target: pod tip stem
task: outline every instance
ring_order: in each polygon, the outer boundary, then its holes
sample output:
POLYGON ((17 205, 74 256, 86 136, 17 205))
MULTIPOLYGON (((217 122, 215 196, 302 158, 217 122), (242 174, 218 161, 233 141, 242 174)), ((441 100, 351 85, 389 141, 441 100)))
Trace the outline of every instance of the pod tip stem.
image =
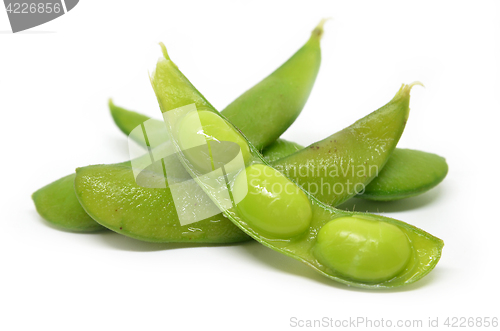
POLYGON ((316 37, 321 38, 324 32, 324 25, 328 20, 333 19, 330 17, 328 18, 323 18, 315 28, 312 32, 311 34, 316 37))
POLYGON ((399 92, 398 92, 394 98, 397 99, 397 98, 410 95, 410 92, 415 85, 419 85, 420 86, 425 87, 422 83, 418 81, 415 81, 410 84, 402 84, 402 85, 399 92))
POLYGON ((424 84, 419 81, 414 81, 414 82, 408 85, 408 86, 410 89, 414 86, 417 85, 421 86, 425 88, 424 84))
POLYGON ((426 87, 419 81, 415 81, 410 84, 402 84, 400 89, 396 95, 394 96, 393 100, 396 100, 400 98, 405 97, 410 95, 410 92, 415 85, 420 85, 418 86, 426 87))
POLYGON ((160 42, 159 44, 162 50, 163 56, 164 56, 166 60, 170 60, 170 58, 167 51, 166 46, 165 47, 164 43, 160 42))

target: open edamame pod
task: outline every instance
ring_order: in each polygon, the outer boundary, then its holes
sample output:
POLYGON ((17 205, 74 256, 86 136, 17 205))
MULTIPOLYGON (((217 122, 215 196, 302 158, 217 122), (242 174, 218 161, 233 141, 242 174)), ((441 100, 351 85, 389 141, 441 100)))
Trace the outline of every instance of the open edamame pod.
MULTIPOLYGON (((155 218, 155 221, 147 222, 150 211, 139 207, 145 205, 154 205, 160 208, 155 201, 161 198, 136 184, 134 180, 133 169, 130 164, 121 164, 119 165, 104 165, 87 167, 78 169, 75 184, 75 188, 81 204, 90 215, 101 224, 115 231, 138 239, 159 242, 181 242, 185 241, 198 242, 233 242, 250 239, 240 231, 227 231, 232 225, 220 214, 215 217, 219 223, 211 222, 214 227, 209 228, 203 223, 180 227, 179 220, 175 215, 174 201, 168 186, 164 188, 161 199, 164 203, 162 209, 167 218, 155 218), (176 227, 191 230, 178 232, 170 230, 176 227), (220 238, 215 235, 215 229, 220 224, 220 238), (101 201, 106 201, 105 206, 101 201), (108 199, 108 195, 114 198, 108 199)), ((198 100, 205 99, 180 72, 176 66, 168 66, 169 71, 164 71, 164 76, 182 78, 174 82, 170 80, 170 84, 185 85, 182 89, 185 95, 196 95, 198 100)), ((189 102, 188 98, 180 99, 170 94, 171 98, 170 105, 179 105, 183 102, 189 102)), ((199 102, 199 108, 207 107, 208 101, 199 102)), ((158 175, 165 181, 163 174, 158 175)))
POLYGON ((176 69, 163 46, 164 58, 159 60, 151 81, 180 163, 196 182, 229 219, 247 234, 267 247, 306 263, 325 276, 343 283, 364 288, 384 288, 400 286, 412 283, 423 277, 434 268, 440 258, 443 242, 439 239, 406 223, 385 217, 363 213, 341 211, 324 204, 267 163, 255 147, 242 136, 237 129, 210 105, 200 104, 198 96, 193 97, 190 102, 180 107, 170 102, 169 89, 164 78, 176 69), (223 162, 225 148, 221 149, 226 143, 236 148, 233 160, 223 162), (218 139, 217 132, 223 132, 225 137, 218 139))
MULTIPOLYGON (((169 186, 159 189, 162 193, 153 192, 148 188, 141 187, 134 181, 134 168, 129 164, 103 165, 86 167, 77 169, 77 176, 75 180, 75 191, 82 206, 97 222, 117 232, 137 239, 158 242, 182 242, 187 241, 208 243, 233 242, 250 239, 235 227, 219 213, 211 221, 195 223, 190 226, 181 226, 174 204, 174 200, 169 186), (143 206, 155 206, 154 210, 141 208, 143 206), (215 230, 220 225, 218 237, 215 230), (150 215, 154 215, 153 220, 149 222, 150 215), (160 213, 169 217, 161 217, 160 213), (180 230, 171 230, 176 228, 180 230)), ((190 98, 185 96, 196 96, 197 105, 200 109, 207 108, 213 108, 171 61, 172 65, 167 66, 163 73, 164 80, 170 85, 179 86, 182 91, 182 99, 177 92, 169 89, 164 101, 173 107, 190 102, 190 98)), ((165 183, 164 173, 156 174, 148 169, 144 169, 144 175, 160 178, 165 183)), ((244 159, 248 157, 248 153, 241 142, 244 159)), ((189 127, 188 117, 183 123, 184 127, 189 127)), ((224 134, 231 136, 231 130, 227 129, 224 134)), ((222 132, 211 132, 210 134, 204 133, 209 137, 214 134, 222 132)), ((190 131, 183 128, 181 135, 190 131)), ((211 113, 204 112, 204 115, 210 117, 211 113)), ((168 137, 158 140, 165 141, 168 137)), ((202 209, 199 213, 206 212, 202 209)))
MULTIPOLYGON (((174 201, 169 187, 154 189, 140 186, 135 182, 134 171, 130 162, 108 165, 97 165, 78 168, 74 186, 74 190, 80 202, 79 206, 85 215, 90 214, 92 223, 99 223, 116 232, 139 240, 151 242, 182 242, 205 243, 230 243, 246 241, 252 239, 220 213, 193 224, 182 226, 174 206, 174 201)), ((145 168, 143 175, 155 176, 155 173, 145 168)))
MULTIPOLYGON (((113 165, 101 165, 78 168, 74 184, 76 194, 81 205, 88 214, 99 223, 114 231, 140 240, 156 242, 175 242, 226 243, 248 240, 251 239, 220 213, 193 224, 181 225, 177 213, 169 184, 162 188, 152 188, 142 187, 138 185, 134 176, 134 169, 129 163, 113 165)), ((199 108, 213 108, 207 100, 196 89, 174 64, 170 61, 169 71, 164 73, 162 82, 166 85, 165 93, 170 97, 163 100, 173 107, 183 105, 188 101, 194 101, 199 108)), ((157 173, 145 168, 141 174, 146 177, 159 177, 157 173)), ((199 214, 207 211, 202 208, 197 208, 199 214)), ((245 145, 247 140, 240 139, 245 145)), ((163 174, 160 179, 165 182, 163 174)), ((156 149, 163 147, 156 145, 156 149)))
MULTIPOLYGON (((314 30, 306 44, 278 69, 234 101, 224 111, 243 131, 257 146, 264 147, 281 135, 298 116, 307 100, 315 81, 321 60, 320 40, 323 33, 323 19, 314 30), (254 107, 261 107, 262 105, 266 106, 255 111, 254 107)), ((52 199, 59 201, 66 197, 57 195, 57 191, 68 193, 72 184, 67 180, 59 180, 51 184, 53 191, 43 188, 37 191, 38 199, 34 199, 37 210, 45 210, 44 217, 47 221, 60 225, 64 228, 72 231, 103 229, 96 224, 92 225, 93 220, 88 217, 75 218, 64 221, 64 216, 85 214, 84 210, 76 204, 55 204, 45 203, 40 205, 41 201, 52 199), (69 206, 72 210, 66 210, 69 206)), ((113 118, 120 130, 139 143, 143 143, 142 137, 132 132, 134 128, 146 121, 150 117, 116 106, 110 99, 109 106, 113 118)), ((153 136, 151 141, 160 141, 160 139, 154 139, 155 132, 161 132, 165 125, 163 121, 150 120, 148 133, 153 136)), ((172 95, 182 95, 182 91, 172 87, 172 95)), ((71 198, 76 202, 76 197, 71 198)), ((157 147, 152 144, 151 148, 157 147)))

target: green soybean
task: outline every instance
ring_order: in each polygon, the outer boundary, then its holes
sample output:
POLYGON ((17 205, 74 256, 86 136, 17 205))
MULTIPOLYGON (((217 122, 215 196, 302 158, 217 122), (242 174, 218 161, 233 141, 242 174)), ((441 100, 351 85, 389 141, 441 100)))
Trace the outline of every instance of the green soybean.
MULTIPOLYGON (((323 33, 323 20, 313 31, 307 43, 276 71, 231 103, 224 112, 251 139, 259 146, 264 147, 278 138, 298 116, 307 100, 315 81, 321 60, 320 40, 323 33), (290 82, 289 88, 284 87, 283 82, 290 82), (257 107, 261 107, 266 106, 258 111, 253 111, 257 107)), ((79 204, 65 205, 47 202, 51 199, 62 200, 65 196, 56 196, 53 192, 42 188, 36 192, 39 199, 34 199, 37 210, 45 210, 44 218, 48 221, 74 231, 89 230, 103 228, 87 217, 69 219, 65 222, 62 217, 72 215, 82 215, 86 213, 79 204), (64 210, 71 206, 71 210, 64 210), (78 224, 79 219, 83 224, 78 224)), ((142 137, 134 133, 133 129, 150 118, 141 114, 116 106, 110 99, 109 106, 112 116, 119 129, 139 143, 143 143, 142 137)), ((73 186, 69 180, 53 182, 54 193, 58 190, 74 196, 72 198, 76 203, 76 197, 71 193, 73 186)), ((152 135, 163 130, 165 125, 163 121, 151 120, 148 134, 152 135)), ((183 89, 186 85, 182 83, 182 88, 171 87, 170 92, 173 98, 180 96, 185 92, 190 93, 193 87, 187 84, 187 89, 183 89)), ((184 81, 186 77, 172 75, 170 81, 173 85, 179 80, 184 81)), ((205 98, 201 97, 198 102, 203 103, 205 98)), ((155 142, 162 139, 150 139, 155 142)), ((151 144, 151 148, 157 147, 151 144)))
MULTIPOLYGON (((433 269, 440 258, 443 242, 423 231, 403 222, 377 215, 340 211, 323 203, 291 181, 284 181, 282 175, 265 162, 256 148, 247 141, 252 157, 244 171, 228 184, 233 193, 233 207, 224 208, 217 188, 210 188, 202 177, 193 177, 197 182, 221 209, 226 217, 247 234, 267 247, 304 262, 325 276, 346 284, 367 288, 383 288, 400 286, 415 282, 433 269), (346 217, 354 217, 354 225, 346 225, 343 229, 351 236, 365 237, 376 242, 377 249, 361 255, 362 260, 357 262, 356 245, 351 250, 347 247, 340 247, 336 251, 346 251, 350 257, 338 262, 335 252, 331 252, 328 244, 338 231, 329 232, 328 230, 342 225, 346 217), (295 203, 307 211, 292 221, 294 227, 290 228, 280 220, 290 218, 291 211, 280 207, 292 205, 295 203), (268 169, 266 176, 254 176, 254 182, 244 181, 247 172, 252 174, 260 170, 268 169), (367 229, 360 225, 360 220, 367 219, 378 224, 367 229), (375 256, 385 267, 381 269, 370 262, 370 255, 375 256), (294 185, 294 189, 281 195, 283 185, 294 185), (394 249, 402 249, 410 247, 410 252, 395 253, 394 249), (323 231, 323 226, 339 220, 341 224, 330 225, 323 231), (309 204, 304 202, 299 189, 307 197, 309 204), (245 201, 252 192, 257 192, 258 198, 252 197, 245 201), (396 248, 390 246, 392 240, 396 240, 396 248), (244 195, 245 190, 247 195, 239 201, 238 196, 244 195), (322 241, 318 241, 318 233, 322 233, 322 241), (308 205, 312 214, 309 220, 308 205), (380 235, 375 235, 376 229, 380 231, 380 235), (273 217, 263 217, 267 213, 273 217), (238 207, 242 202, 244 207, 238 207), (404 239, 405 235, 407 239, 406 245, 404 239)), ((160 59, 151 78, 151 82, 163 114, 167 113, 177 107, 168 102, 168 88, 163 77, 176 68, 164 50, 164 59, 160 59)), ((185 104, 179 106, 197 105, 199 97, 195 97, 184 99, 185 104)), ((183 153, 179 151, 180 156, 187 171, 194 173, 183 153)), ((223 125, 232 125, 212 107, 208 106, 201 109, 212 111, 226 121, 223 125)), ((176 147, 181 144, 173 134, 176 147)))
POLYGON ((388 223, 352 216, 354 217, 340 217, 325 224, 318 233, 317 241, 314 247, 314 254, 319 261, 331 269, 353 279, 369 282, 376 282, 390 279, 400 273, 409 262, 411 255, 411 249, 408 238, 403 231, 396 226, 388 223))
POLYGON ((250 166, 236 178, 234 185, 235 189, 233 194, 236 200, 241 200, 236 207, 240 215, 254 226, 263 232, 277 238, 289 238, 303 233, 309 226, 312 216, 312 210, 308 199, 304 192, 282 174, 273 168, 260 164, 256 164, 250 166), (272 201, 272 208, 266 208, 270 201, 272 201))
MULTIPOLYGON (((239 206, 244 200, 235 206, 236 208, 227 210, 227 214, 249 235, 266 246, 306 263, 328 277, 346 284, 368 288, 381 288, 394 287, 409 284, 419 279, 432 270, 440 258, 443 242, 421 230, 399 221, 376 215, 344 212, 324 205, 309 195, 309 206, 305 210, 312 210, 312 217, 306 215, 301 218, 302 222, 310 225, 302 231, 292 232, 287 238, 276 226, 289 217, 287 212, 275 207, 273 196, 275 192, 271 188, 281 190, 272 177, 266 176, 268 190, 267 201, 259 201, 260 205, 254 206, 255 214, 242 213, 239 206), (258 222, 254 222, 253 216, 272 215, 272 217, 262 216, 258 222), (275 231, 261 230, 267 226, 275 231)), ((284 204, 296 197, 285 197, 281 203, 284 204)), ((234 182, 235 190, 238 191, 238 182, 234 182)))

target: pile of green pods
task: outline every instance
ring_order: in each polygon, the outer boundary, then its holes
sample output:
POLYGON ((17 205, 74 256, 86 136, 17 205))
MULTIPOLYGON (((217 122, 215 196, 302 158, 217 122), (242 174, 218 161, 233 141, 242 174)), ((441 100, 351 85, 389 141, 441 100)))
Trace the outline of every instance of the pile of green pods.
POLYGON ((32 197, 38 212, 45 220, 62 229, 75 232, 96 232, 107 229, 140 240, 159 243, 182 242, 201 243, 236 243, 253 239, 270 248, 305 263, 327 277, 345 284, 367 288, 389 288, 413 283, 431 271, 440 259, 443 241, 418 228, 397 220, 377 215, 339 210, 334 207, 352 198, 388 201, 408 198, 424 193, 439 184, 447 174, 448 167, 444 157, 422 151, 396 148, 409 116, 410 91, 416 83, 402 86, 388 103, 342 130, 306 147, 279 138, 300 114, 312 90, 321 62, 320 41, 324 31, 322 20, 305 44, 274 72, 236 99, 219 113, 182 73, 170 58, 162 43, 163 55, 150 79, 164 117, 173 110, 188 106, 194 108, 169 129, 166 123, 120 107, 109 101, 111 114, 118 128, 152 155, 166 147, 165 131, 169 133, 171 145, 175 145, 186 171, 192 175, 198 186, 222 212, 191 224, 182 225, 166 176, 147 168, 141 174, 165 182, 161 188, 138 184, 135 160, 106 165, 94 165, 78 168, 76 172, 53 182, 35 192, 32 197), (188 146, 201 134, 213 150, 222 140, 236 143, 241 153, 245 169, 229 179, 228 186, 233 204, 230 208, 222 207, 222 198, 208 188, 196 173, 203 167, 203 160, 183 152, 182 146, 188 146))

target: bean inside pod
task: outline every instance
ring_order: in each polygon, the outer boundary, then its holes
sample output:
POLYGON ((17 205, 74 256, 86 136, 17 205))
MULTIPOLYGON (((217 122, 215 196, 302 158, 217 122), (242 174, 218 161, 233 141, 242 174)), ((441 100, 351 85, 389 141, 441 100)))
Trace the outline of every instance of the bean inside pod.
MULTIPOLYGON (((440 257, 442 246, 442 241, 417 228, 400 221, 376 215, 341 211, 324 204, 264 161, 256 149, 240 135, 236 127, 228 134, 227 128, 233 126, 213 108, 204 108, 199 112, 194 105, 188 105, 193 109, 176 122, 166 122, 170 132, 191 132, 205 139, 206 144, 227 139, 237 144, 245 153, 249 151, 240 169, 230 169, 233 174, 220 179, 228 189, 232 204, 228 208, 222 200, 219 189, 214 189, 213 182, 205 182, 195 165, 197 156, 182 149, 189 145, 193 138, 183 134, 172 134, 173 145, 177 147, 181 161, 198 183, 231 221, 256 240, 268 247, 306 263, 327 277, 353 286, 372 288, 382 288, 399 286, 411 283, 419 279, 433 269, 440 257), (207 121, 201 119, 214 116, 207 116, 206 112, 211 112, 220 119, 207 121), (195 127, 189 127, 188 123, 196 123, 195 127), (200 121, 192 121, 198 116, 200 121), (246 143, 242 144, 241 137, 246 143), (204 122, 209 124, 205 127, 204 122)), ((162 102, 161 86, 155 85, 155 75, 152 82, 164 115, 169 111, 162 102)))

